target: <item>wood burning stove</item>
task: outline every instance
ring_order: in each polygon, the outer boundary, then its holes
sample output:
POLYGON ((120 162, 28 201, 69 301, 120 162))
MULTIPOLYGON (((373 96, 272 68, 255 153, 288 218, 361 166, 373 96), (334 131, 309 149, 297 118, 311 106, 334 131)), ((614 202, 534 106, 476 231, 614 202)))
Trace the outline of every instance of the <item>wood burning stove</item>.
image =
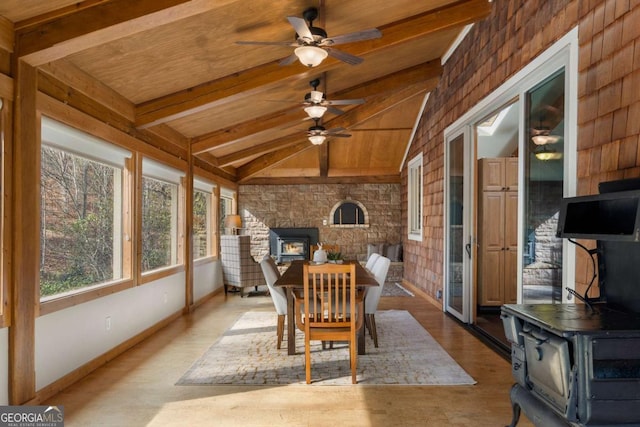
POLYGON ((512 427, 517 424, 521 410, 537 426, 587 426, 640 425, 640 309, 640 188, 636 180, 600 184, 601 195, 563 199, 558 232, 559 237, 597 240, 597 249, 587 251, 597 258, 600 296, 596 298, 577 295, 584 304, 503 305, 502 318, 506 336, 511 344, 512 373, 516 381, 510 393, 513 410, 512 427))
POLYGON ((278 238, 277 243, 277 262, 288 262, 294 260, 301 260, 309 259, 309 236, 291 236, 289 237, 278 238))
POLYGON ((310 253, 311 245, 318 245, 318 228, 271 228, 269 231, 269 239, 270 255, 276 258, 278 263, 288 262, 298 259, 310 259, 310 253))

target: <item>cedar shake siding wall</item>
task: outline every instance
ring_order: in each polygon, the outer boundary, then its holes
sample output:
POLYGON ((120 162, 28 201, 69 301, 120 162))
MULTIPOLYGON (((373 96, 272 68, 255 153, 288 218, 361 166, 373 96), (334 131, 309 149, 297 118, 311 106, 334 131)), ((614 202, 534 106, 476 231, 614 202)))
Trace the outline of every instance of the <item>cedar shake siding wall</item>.
MULTIPOLYGON (((405 279, 432 296, 443 287, 443 247, 444 129, 450 125, 575 26, 579 27, 578 144, 577 195, 595 194, 600 181, 640 176, 640 154, 638 150, 638 137, 640 130, 640 0, 493 0, 491 16, 475 25, 444 66, 443 77, 436 90, 431 93, 407 158, 411 159, 421 151, 424 156, 424 237, 422 242, 404 240, 405 266, 405 279)), ((591 273, 584 255, 578 251, 576 277, 578 291, 582 291, 591 273)), ((406 224, 407 171, 403 169, 403 224, 406 224)), ((406 225, 402 232, 406 237, 406 225)))

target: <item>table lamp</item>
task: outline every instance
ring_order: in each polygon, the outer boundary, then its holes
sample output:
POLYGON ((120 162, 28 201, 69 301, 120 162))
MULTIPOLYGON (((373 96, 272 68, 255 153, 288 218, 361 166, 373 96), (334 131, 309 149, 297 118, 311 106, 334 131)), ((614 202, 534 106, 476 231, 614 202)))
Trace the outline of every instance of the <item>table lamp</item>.
POLYGON ((231 234, 235 235, 236 233, 237 235, 237 230, 240 229, 242 224, 240 215, 235 214, 233 215, 229 215, 225 216, 225 218, 224 222, 225 228, 231 229, 231 234))

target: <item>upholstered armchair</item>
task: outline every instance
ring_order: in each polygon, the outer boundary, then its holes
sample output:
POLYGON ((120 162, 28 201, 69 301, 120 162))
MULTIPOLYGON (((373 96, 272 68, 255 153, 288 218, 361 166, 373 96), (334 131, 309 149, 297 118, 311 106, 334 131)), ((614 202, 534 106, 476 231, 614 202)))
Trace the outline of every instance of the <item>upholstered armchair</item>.
POLYGON ((226 295, 229 286, 239 288, 241 297, 244 297, 244 288, 249 287, 256 287, 265 284, 265 280, 259 263, 255 261, 250 252, 250 235, 223 235, 221 238, 221 260, 224 284, 224 290, 226 295))

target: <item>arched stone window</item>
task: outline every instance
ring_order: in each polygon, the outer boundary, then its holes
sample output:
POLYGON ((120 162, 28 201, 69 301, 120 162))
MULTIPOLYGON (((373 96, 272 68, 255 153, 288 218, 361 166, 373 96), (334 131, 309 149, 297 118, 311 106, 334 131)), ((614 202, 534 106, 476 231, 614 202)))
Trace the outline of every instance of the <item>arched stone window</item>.
POLYGON ((330 215, 331 227, 357 228, 360 227, 369 227, 369 217, 368 212, 364 206, 360 202, 352 200, 344 200, 337 203, 332 209, 330 215))

